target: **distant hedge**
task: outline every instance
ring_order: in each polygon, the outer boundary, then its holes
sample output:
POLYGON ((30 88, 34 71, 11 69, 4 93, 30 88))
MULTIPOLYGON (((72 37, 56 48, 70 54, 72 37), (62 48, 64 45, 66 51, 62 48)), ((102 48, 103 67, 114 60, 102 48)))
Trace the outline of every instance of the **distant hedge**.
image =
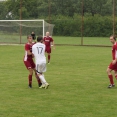
MULTIPOLYGON (((106 37, 110 36, 113 32, 113 20, 112 16, 106 16, 102 17, 104 16, 95 15, 94 17, 90 16, 85 16, 83 22, 84 20, 83 31, 83 36, 88 37, 106 37)), ((60 36, 81 36, 81 28, 82 20, 81 16, 76 17, 72 18, 66 17, 68 18, 62 17, 62 18, 60 17, 59 19, 55 18, 51 20, 51 23, 55 24, 55 25, 54 29, 53 34, 58 36, 62 35, 60 36)))

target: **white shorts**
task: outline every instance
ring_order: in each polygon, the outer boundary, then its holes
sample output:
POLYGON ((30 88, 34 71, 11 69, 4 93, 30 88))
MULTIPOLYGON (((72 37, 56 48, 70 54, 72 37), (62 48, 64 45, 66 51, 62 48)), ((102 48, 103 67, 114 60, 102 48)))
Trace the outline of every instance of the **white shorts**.
POLYGON ((36 68, 37 74, 41 73, 46 72, 46 63, 42 63, 40 64, 36 64, 36 68))

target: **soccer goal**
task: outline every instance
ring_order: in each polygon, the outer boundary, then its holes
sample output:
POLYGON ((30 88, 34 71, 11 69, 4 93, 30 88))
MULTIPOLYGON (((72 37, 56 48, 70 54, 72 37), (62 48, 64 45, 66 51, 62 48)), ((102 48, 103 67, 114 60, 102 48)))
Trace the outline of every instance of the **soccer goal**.
POLYGON ((35 36, 39 36, 40 35, 44 37, 46 32, 49 31, 51 36, 52 36, 53 32, 54 24, 50 24, 43 20, 43 19, 41 20, 0 20, 0 43, 19 43, 21 44, 26 42, 27 40, 27 35, 29 35, 33 32, 37 35, 35 36))

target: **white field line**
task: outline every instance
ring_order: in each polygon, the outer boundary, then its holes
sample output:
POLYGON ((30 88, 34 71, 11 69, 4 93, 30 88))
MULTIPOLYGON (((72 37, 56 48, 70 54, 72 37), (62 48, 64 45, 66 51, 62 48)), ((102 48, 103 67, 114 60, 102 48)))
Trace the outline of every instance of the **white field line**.
POLYGON ((20 46, 24 46, 24 44, 12 44, 0 43, 0 45, 9 45, 20 46))

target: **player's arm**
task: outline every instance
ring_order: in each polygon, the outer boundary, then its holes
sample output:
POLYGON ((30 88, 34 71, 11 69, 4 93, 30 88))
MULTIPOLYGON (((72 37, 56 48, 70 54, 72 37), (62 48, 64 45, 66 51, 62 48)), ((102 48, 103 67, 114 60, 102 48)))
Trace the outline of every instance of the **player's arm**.
POLYGON ((52 45, 55 50, 55 44, 53 39, 52 39, 51 43, 51 47, 52 45))
POLYGON ((32 57, 34 57, 34 47, 32 45, 32 57))
POLYGON ((43 41, 42 43, 45 44, 45 38, 44 36, 43 41))
POLYGON ((32 55, 32 51, 31 53, 30 50, 27 50, 27 55, 32 55))
POLYGON ((112 61, 112 64, 115 64, 117 61, 117 47, 115 47, 115 51, 116 49, 115 54, 115 60, 112 61))
POLYGON ((116 49, 115 56, 115 62, 117 62, 117 51, 116 49))

